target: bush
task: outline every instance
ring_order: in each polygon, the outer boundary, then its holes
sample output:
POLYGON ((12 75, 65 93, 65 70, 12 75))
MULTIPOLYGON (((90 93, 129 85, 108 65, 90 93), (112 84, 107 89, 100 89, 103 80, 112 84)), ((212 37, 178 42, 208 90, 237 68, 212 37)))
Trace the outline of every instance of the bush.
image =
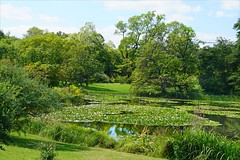
POLYGON ((61 88, 57 87, 54 87, 54 90, 57 92, 61 99, 61 102, 66 104, 68 106, 74 105, 78 105, 84 102, 83 98, 83 94, 81 90, 79 89, 81 88, 79 88, 74 85, 69 85, 71 86, 61 88))
POLYGON ((39 149, 41 153, 40 154, 40 160, 54 160, 56 156, 55 149, 56 151, 56 147, 55 144, 51 143, 49 143, 41 142, 39 146, 39 149))
POLYGON ((95 78, 94 78, 96 83, 109 83, 110 81, 110 80, 109 76, 103 73, 101 74, 102 73, 97 73, 96 75, 95 73, 95 78))

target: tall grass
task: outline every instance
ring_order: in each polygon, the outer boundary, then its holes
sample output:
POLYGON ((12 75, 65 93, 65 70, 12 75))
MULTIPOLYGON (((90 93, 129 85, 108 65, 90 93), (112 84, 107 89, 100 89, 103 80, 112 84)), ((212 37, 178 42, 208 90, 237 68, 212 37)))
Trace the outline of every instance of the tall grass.
POLYGON ((239 160, 240 158, 240 142, 234 141, 229 140, 224 137, 221 137, 215 134, 211 133, 207 133, 204 131, 197 130, 193 131, 192 130, 188 130, 183 134, 176 134, 173 139, 165 149, 166 156, 171 160, 177 160, 175 159, 184 160, 195 160, 199 159, 212 160, 239 160))
POLYGON ((148 131, 145 127, 140 135, 134 135, 123 138, 125 139, 120 140, 117 146, 116 147, 117 150, 130 153, 148 155, 148 156, 157 157, 164 157, 164 152, 163 154, 164 148, 168 140, 167 139, 169 138, 162 136, 164 135, 148 135, 148 131))
POLYGON ((38 120, 32 120, 32 122, 29 127, 28 130, 29 133, 38 134, 52 139, 53 140, 69 143, 77 144, 81 144, 81 145, 90 147, 97 146, 104 148, 114 148, 116 143, 116 141, 108 136, 105 132, 95 131, 95 130, 82 127, 75 125, 65 124, 56 122, 54 123, 49 124, 45 122, 38 120))

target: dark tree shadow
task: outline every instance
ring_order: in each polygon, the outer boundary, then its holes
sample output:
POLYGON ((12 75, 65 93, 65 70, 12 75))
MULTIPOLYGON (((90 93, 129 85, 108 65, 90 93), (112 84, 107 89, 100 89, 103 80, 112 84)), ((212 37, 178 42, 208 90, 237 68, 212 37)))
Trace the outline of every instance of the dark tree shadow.
POLYGON ((12 136, 12 143, 10 145, 16 146, 24 148, 35 149, 37 149, 39 145, 41 142, 50 143, 55 143, 56 145, 56 150, 59 151, 73 151, 88 150, 88 148, 83 146, 80 146, 76 144, 71 144, 58 142, 54 141, 40 140, 34 139, 30 139, 26 137, 18 136, 12 136))
POLYGON ((109 89, 98 87, 88 86, 87 89, 90 90, 100 92, 106 92, 115 93, 116 91, 109 89))

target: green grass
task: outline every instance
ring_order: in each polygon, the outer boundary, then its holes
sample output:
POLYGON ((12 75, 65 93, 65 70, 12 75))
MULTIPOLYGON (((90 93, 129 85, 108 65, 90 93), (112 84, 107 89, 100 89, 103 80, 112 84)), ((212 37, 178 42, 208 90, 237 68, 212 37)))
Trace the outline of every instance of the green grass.
POLYGON ((50 141, 50 140, 39 136, 27 134, 26 136, 22 135, 18 135, 15 133, 12 135, 14 143, 8 146, 4 146, 5 150, 6 151, 0 151, 0 159, 3 160, 38 160, 40 156, 40 152, 37 148, 40 142, 52 142, 56 144, 56 151, 57 155, 56 160, 126 160, 124 159, 133 160, 164 160, 160 158, 155 158, 139 155, 120 152, 119 152, 112 150, 103 149, 97 148, 92 148, 84 147, 77 145, 50 141))
POLYGON ((130 90, 131 86, 130 84, 111 83, 95 83, 97 84, 92 84, 90 85, 86 88, 85 88, 88 93, 99 93, 116 94, 130 94, 130 90))

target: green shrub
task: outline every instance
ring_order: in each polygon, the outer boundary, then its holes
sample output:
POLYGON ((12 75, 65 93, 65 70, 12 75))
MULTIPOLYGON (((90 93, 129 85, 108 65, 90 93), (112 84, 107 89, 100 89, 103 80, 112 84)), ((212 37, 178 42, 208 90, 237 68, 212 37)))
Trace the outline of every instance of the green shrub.
POLYGON ((39 149, 41 153, 40 154, 40 160, 54 160, 56 156, 55 149, 56 151, 56 145, 52 143, 41 142, 39 146, 39 149))
POLYGON ((166 138, 162 137, 162 136, 144 135, 133 135, 131 136, 123 138, 125 139, 120 140, 117 146, 116 147, 117 150, 125 152, 138 154, 142 154, 154 157, 163 157, 163 153, 162 152, 166 142, 166 138))

